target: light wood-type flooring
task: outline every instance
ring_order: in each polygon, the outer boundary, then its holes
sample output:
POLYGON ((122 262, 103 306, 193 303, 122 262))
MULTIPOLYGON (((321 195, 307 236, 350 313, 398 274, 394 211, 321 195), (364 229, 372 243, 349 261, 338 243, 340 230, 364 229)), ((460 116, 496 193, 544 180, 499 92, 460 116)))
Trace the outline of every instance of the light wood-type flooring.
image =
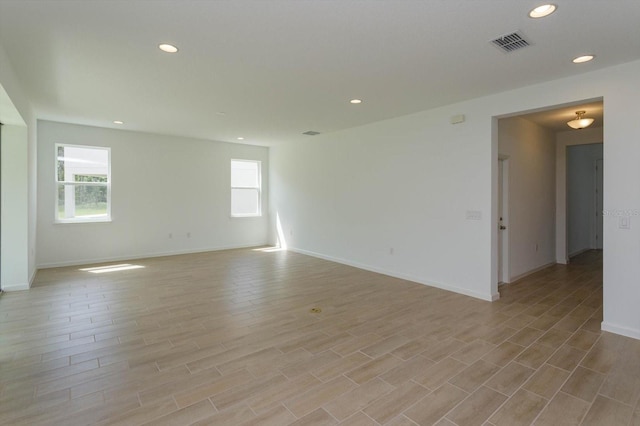
POLYGON ((492 303, 291 252, 243 249, 120 262, 109 268, 67 267, 40 271, 31 291, 4 294, 0 299, 0 425, 278 425, 527 425, 640 425, 640 341, 600 331, 602 316, 601 252, 587 252, 568 266, 556 265, 500 289, 502 299, 492 303))

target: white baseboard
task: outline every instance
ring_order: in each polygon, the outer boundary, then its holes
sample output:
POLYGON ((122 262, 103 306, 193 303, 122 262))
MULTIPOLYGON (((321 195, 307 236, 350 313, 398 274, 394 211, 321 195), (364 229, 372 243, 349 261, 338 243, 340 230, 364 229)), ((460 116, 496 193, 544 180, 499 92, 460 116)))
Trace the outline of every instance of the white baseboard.
POLYGON ((35 278, 38 269, 34 269, 29 280, 29 282, 25 283, 20 283, 11 285, 3 284, 2 289, 2 291, 10 292, 15 291, 20 291, 29 290, 35 278))
POLYGON ((577 256, 588 251, 593 250, 592 248, 585 248, 581 249, 569 254, 569 258, 577 256))
POLYGON ((487 301, 494 301, 499 299, 500 294, 479 293, 462 288, 431 281, 426 281, 420 278, 408 274, 404 274, 369 265, 359 263, 348 260, 306 250, 296 248, 288 247, 288 250, 298 253, 350 266, 400 279, 406 280, 433 287, 472 297, 487 301))
POLYGON ((7 292, 20 291, 29 290, 30 287, 29 283, 20 283, 18 284, 13 284, 11 285, 3 284, 2 289, 2 291, 7 292))
POLYGON ((263 242, 259 243, 244 245, 223 246, 200 248, 196 249, 180 250, 164 252, 159 252, 118 256, 101 258, 80 259, 71 261, 44 263, 38 265, 37 269, 42 269, 60 267, 88 265, 102 263, 140 259, 160 257, 209 252, 214 251, 259 247, 267 245, 267 243, 263 242))
POLYGON ((511 278, 508 284, 514 283, 516 281, 526 277, 540 271, 556 264, 558 263, 554 261, 551 262, 546 264, 539 267, 537 267, 524 273, 518 275, 511 278))
POLYGON ((608 323, 604 321, 601 324, 601 330, 624 336, 636 339, 640 339, 640 330, 626 327, 614 324, 608 323))

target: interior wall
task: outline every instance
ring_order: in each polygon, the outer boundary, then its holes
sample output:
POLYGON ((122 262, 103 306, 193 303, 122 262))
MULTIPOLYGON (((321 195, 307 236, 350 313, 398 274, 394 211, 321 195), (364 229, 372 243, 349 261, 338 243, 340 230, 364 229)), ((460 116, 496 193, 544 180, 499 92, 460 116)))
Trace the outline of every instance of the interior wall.
POLYGON ((640 194, 637 187, 640 180, 640 167, 638 167, 640 156, 640 122, 637 118, 637 104, 640 94, 640 62, 636 61, 632 64, 611 69, 604 99, 605 106, 604 151, 604 212, 603 216, 604 312, 603 330, 638 338, 640 338, 640 312, 638 305, 640 298, 640 288, 637 284, 640 273, 640 194), (630 225, 627 229, 622 224, 621 216, 628 219, 630 225))
POLYGON ((225 143, 45 121, 38 121, 38 128, 38 259, 39 267, 92 263, 103 261, 262 245, 267 243, 268 212, 265 206, 262 218, 230 218, 230 159, 258 160, 262 162, 263 205, 268 205, 269 169, 268 148, 255 146, 225 143), (112 223, 54 223, 56 208, 55 143, 111 147, 111 203, 112 223))
POLYGON ((509 217, 507 227, 509 234, 509 266, 510 276, 506 282, 511 282, 532 272, 555 262, 555 133, 523 118, 513 117, 499 120, 498 141, 498 154, 509 158, 509 217))
POLYGON ((479 120, 483 108, 481 103, 465 104, 464 109, 447 107, 307 139, 296 143, 271 148, 272 180, 272 217, 279 217, 286 242, 289 249, 444 288, 487 300, 493 300, 498 293, 485 285, 490 272, 491 254, 485 244, 489 237, 488 223, 491 213, 491 147, 481 142, 491 139, 491 120, 479 120), (452 125, 449 121, 450 115, 466 113, 466 123, 452 125), (467 219, 467 213, 476 217, 467 219))
POLYGON ((3 290, 8 291, 29 289, 28 255, 28 176, 26 172, 27 168, 27 126, 3 125, 2 130, 1 180, 2 184, 1 201, 2 226, 0 255, 2 260, 2 266, 0 278, 3 290))
POLYGON ((604 138, 604 131, 602 127, 597 128, 589 128, 578 131, 574 130, 556 133, 556 263, 565 264, 569 263, 568 233, 567 224, 567 148, 570 146, 590 144, 603 144, 604 138))
MULTIPOLYGON (((273 218, 277 213, 288 246, 293 249, 424 283, 440 286, 485 299, 497 296, 497 190, 498 142, 496 117, 506 117, 586 100, 605 99, 606 143, 604 150, 604 208, 633 213, 640 210, 640 193, 632 189, 640 179, 637 161, 640 156, 640 122, 634 118, 635 104, 640 97, 640 60, 630 63, 589 72, 351 129, 294 141, 271 149, 273 218), (465 113, 466 123, 450 125, 449 117, 465 113), (466 211, 480 212, 480 220, 467 220, 466 211)), ((636 308, 640 295, 640 287, 635 284, 640 273, 640 227, 632 219, 631 229, 619 229, 617 216, 604 216, 604 329, 640 338, 640 311, 636 308)))
POLYGON ((4 250, 5 258, 1 258, 2 272, 12 276, 11 283, 2 283, 3 290, 19 290, 29 288, 36 272, 36 224, 37 220, 36 153, 37 148, 36 133, 36 120, 30 103, 10 63, 2 45, 0 45, 0 91, 2 96, 7 98, 7 102, 0 102, 4 107, 0 114, 0 121, 7 123, 5 113, 19 119, 10 121, 10 124, 21 128, 9 130, 13 141, 9 149, 11 153, 3 153, 2 160, 11 162, 12 176, 9 181, 2 181, 2 193, 12 193, 18 198, 6 201, 14 213, 8 216, 3 215, 2 223, 3 247, 9 247, 12 251, 4 250), (11 240, 6 240, 5 231, 10 229, 11 240), (24 227, 23 221, 27 221, 24 227))
POLYGON ((567 150, 567 220, 569 257, 571 257, 587 250, 596 248, 595 239, 595 201, 596 181, 595 160, 603 158, 603 149, 602 144, 570 146, 567 150))

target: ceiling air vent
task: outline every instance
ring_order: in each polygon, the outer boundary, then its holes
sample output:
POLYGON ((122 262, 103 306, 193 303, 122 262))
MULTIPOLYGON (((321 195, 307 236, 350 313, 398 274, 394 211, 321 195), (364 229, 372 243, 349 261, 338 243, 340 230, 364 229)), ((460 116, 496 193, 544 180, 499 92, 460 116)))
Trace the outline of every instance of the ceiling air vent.
POLYGON ((521 34, 517 32, 501 36, 495 39, 490 42, 501 50, 508 53, 528 46, 531 44, 526 40, 525 40, 521 34))
POLYGON ((320 134, 320 132, 314 131, 309 131, 302 133, 305 135, 314 136, 320 134))

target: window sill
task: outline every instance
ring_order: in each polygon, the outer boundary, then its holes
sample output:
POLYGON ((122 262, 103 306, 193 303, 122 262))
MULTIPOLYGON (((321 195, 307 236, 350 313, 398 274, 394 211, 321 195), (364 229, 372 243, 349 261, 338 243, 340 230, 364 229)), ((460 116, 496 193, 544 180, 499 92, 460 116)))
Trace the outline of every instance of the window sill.
POLYGON ((102 223, 111 223, 113 219, 109 218, 104 218, 106 219, 80 219, 54 220, 54 225, 63 224, 79 224, 102 223))

